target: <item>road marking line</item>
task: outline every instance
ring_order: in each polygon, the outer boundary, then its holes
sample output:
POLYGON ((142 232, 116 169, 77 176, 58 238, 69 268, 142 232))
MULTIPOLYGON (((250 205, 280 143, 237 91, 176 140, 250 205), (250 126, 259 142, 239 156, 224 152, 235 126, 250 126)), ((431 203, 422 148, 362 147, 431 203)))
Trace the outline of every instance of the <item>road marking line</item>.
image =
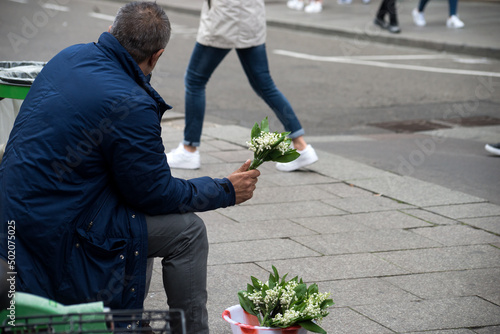
POLYGON ((379 67, 384 68, 401 69, 419 71, 437 73, 439 73, 469 75, 479 76, 500 77, 500 73, 496 72, 477 71, 456 69, 452 69, 412 65, 378 62, 359 59, 343 57, 334 57, 318 56, 306 54, 283 50, 274 50, 273 53, 280 55, 303 59, 327 62, 332 62, 379 67))
POLYGON ((92 12, 91 12, 87 14, 89 15, 89 16, 94 18, 110 21, 114 22, 115 16, 104 14, 92 12))
POLYGON ((69 7, 56 5, 54 4, 46 3, 42 5, 42 7, 47 9, 54 10, 58 11, 67 12, 69 11, 69 7))
POLYGON ((28 3, 28 0, 9 0, 9 1, 17 3, 25 4, 28 3))

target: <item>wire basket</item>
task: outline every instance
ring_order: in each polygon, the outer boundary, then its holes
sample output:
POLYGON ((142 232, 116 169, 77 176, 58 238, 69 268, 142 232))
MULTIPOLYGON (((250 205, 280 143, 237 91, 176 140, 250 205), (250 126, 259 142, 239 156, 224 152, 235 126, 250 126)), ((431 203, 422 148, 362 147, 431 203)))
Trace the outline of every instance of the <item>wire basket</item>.
POLYGON ((178 334, 186 334, 185 316, 182 310, 171 309, 167 311, 148 311, 140 310, 134 311, 126 310, 103 312, 81 313, 74 313, 59 315, 37 315, 22 317, 16 317, 14 327, 5 320, 0 327, 0 333, 8 333, 25 334, 38 333, 43 334, 62 333, 69 334, 84 333, 88 334, 109 333, 133 333, 178 334))

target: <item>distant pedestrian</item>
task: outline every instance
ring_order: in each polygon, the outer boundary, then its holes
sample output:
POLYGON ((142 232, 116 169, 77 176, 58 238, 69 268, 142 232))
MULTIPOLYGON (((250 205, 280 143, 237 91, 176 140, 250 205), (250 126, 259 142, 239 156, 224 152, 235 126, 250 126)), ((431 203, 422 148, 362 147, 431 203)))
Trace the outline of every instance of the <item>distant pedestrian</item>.
POLYGON ((500 156, 500 143, 496 143, 498 144, 486 144, 485 147, 486 151, 487 151, 492 154, 500 156))
POLYGON ((398 22, 396 6, 396 0, 382 0, 381 4, 375 18, 374 23, 383 29, 385 29, 392 33, 400 33, 401 31, 398 22), (385 18, 387 15, 389 18, 389 22, 385 22, 385 18))
POLYGON ((235 48, 241 64, 251 86, 258 96, 271 108, 283 125, 292 140, 295 149, 300 153, 300 157, 292 162, 284 163, 277 163, 276 168, 281 171, 292 171, 311 164, 318 160, 317 154, 311 145, 307 144, 304 138, 304 131, 293 109, 289 102, 276 86, 270 74, 265 43, 266 35, 265 5, 264 0, 242 0, 237 2, 230 0, 213 0, 203 2, 200 24, 196 41, 185 75, 185 120, 184 139, 177 148, 166 154, 169 167, 184 169, 198 169, 201 164, 198 148, 200 141, 205 112, 206 96, 206 86, 213 73, 229 52, 235 48))
POLYGON ((287 7, 292 9, 299 10, 303 10, 307 13, 317 13, 321 12, 323 8, 322 4, 322 0, 310 0, 306 6, 304 0, 289 0, 287 3, 287 7))
MULTIPOLYGON (((446 22, 446 26, 449 28, 464 28, 464 22, 460 20, 457 14, 457 10, 458 0, 448 0, 449 4, 449 16, 446 22)), ((420 0, 418 8, 413 9, 412 14, 413 20, 416 25, 422 27, 426 25, 426 21, 424 15, 424 10, 429 0, 420 0)))

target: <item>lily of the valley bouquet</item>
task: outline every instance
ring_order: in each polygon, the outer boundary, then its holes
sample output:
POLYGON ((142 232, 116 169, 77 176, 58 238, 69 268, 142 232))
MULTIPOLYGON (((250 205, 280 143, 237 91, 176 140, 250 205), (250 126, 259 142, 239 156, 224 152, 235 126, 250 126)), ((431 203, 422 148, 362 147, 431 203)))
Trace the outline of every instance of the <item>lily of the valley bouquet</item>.
POLYGON ((292 140, 286 136, 291 132, 285 132, 281 133, 275 132, 270 132, 269 127, 268 118, 266 117, 260 124, 256 123, 255 124, 251 131, 251 140, 247 144, 250 150, 254 152, 254 158, 248 170, 256 169, 263 163, 267 161, 271 161, 285 163, 290 162, 298 158, 300 155, 296 150, 291 147, 292 140))
POLYGON ((330 313, 326 310, 335 303, 329 298, 331 293, 319 293, 317 284, 312 284, 308 287, 302 280, 296 277, 286 282, 287 273, 280 279, 277 269, 272 265, 273 273, 270 274, 268 282, 264 283, 251 275, 252 284, 247 284, 247 291, 239 291, 238 294, 240 305, 246 312, 257 317, 261 326, 286 328, 292 326, 299 325, 308 331, 318 333, 322 333, 326 334, 326 331, 318 325, 319 321, 330 313))

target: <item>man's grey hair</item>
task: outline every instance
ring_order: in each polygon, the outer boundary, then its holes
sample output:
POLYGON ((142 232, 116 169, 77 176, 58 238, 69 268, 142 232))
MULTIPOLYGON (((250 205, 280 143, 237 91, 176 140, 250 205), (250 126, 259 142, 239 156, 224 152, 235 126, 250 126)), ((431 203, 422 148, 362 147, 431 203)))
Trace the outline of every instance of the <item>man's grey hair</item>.
POLYGON ((136 1, 127 4, 120 8, 110 30, 110 32, 130 54, 137 63, 141 63, 158 51, 165 48, 170 38, 171 30, 170 22, 166 14, 162 8, 154 2, 136 1))

